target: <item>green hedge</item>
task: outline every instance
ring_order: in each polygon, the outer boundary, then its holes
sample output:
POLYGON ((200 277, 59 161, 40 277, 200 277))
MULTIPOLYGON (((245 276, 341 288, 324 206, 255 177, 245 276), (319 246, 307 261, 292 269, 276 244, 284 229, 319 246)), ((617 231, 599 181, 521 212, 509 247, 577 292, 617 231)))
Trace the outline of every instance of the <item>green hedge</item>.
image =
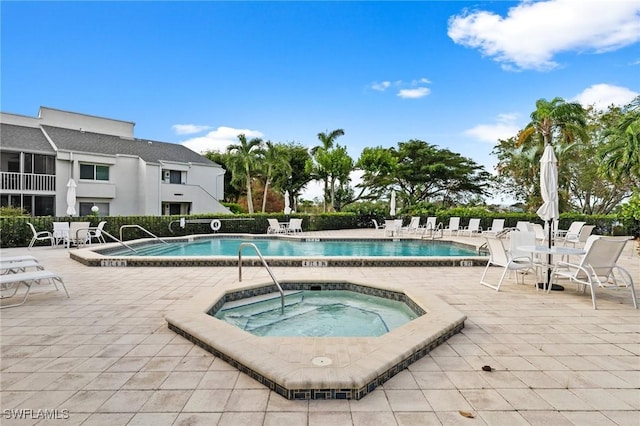
MULTIPOLYGON (((182 216, 118 216, 101 218, 92 216, 68 218, 11 216, 0 217, 0 247, 27 247, 33 235, 26 223, 31 222, 38 231, 45 230, 52 231, 54 221, 88 221, 95 227, 102 220, 107 220, 104 230, 118 238, 121 226, 136 224, 161 237, 211 233, 210 222, 199 224, 187 224, 184 229, 180 228, 179 221, 182 216), (172 226, 173 234, 169 229, 170 222, 174 222, 172 226)), ((359 210, 339 213, 312 214, 295 214, 291 215, 277 214, 194 215, 186 217, 187 220, 198 219, 220 219, 222 224, 219 233, 237 233, 264 234, 268 227, 268 218, 275 218, 281 221, 287 221, 294 217, 303 219, 302 226, 304 231, 313 231, 364 228, 373 228, 372 219, 382 222, 386 218, 384 210, 362 205, 359 210)), ((461 226, 466 226, 471 217, 480 217, 483 229, 490 228, 493 218, 505 218, 505 227, 515 227, 516 223, 521 220, 542 223, 537 215, 524 213, 498 213, 467 209, 453 209, 446 211, 439 211, 435 213, 437 220, 447 226, 451 216, 461 216, 461 226)), ((560 229, 567 229, 572 221, 582 221, 596 225, 595 233, 601 235, 634 235, 633 230, 638 229, 637 225, 619 222, 616 215, 585 215, 569 213, 562 213, 559 223, 560 229)), ((128 240, 149 237, 142 231, 135 228, 126 228, 123 232, 123 240, 128 240)), ((409 224, 410 216, 398 216, 405 224, 409 224)), ((426 219, 422 215, 422 223, 426 219)))

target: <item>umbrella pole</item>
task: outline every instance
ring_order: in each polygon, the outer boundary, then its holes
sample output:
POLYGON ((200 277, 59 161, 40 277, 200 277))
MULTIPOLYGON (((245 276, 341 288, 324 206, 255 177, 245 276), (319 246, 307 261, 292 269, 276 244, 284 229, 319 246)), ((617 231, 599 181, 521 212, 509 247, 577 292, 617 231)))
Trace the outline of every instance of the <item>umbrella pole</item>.
MULTIPOLYGON (((552 254, 550 253, 548 254, 547 265, 548 265, 547 270, 547 286, 553 291, 563 291, 564 287, 560 285, 555 285, 551 283, 551 276, 552 254)), ((553 220, 549 220, 548 223, 549 230, 548 235, 548 247, 550 251, 553 245, 552 239, 553 235, 553 230, 552 228, 553 224, 553 220)))

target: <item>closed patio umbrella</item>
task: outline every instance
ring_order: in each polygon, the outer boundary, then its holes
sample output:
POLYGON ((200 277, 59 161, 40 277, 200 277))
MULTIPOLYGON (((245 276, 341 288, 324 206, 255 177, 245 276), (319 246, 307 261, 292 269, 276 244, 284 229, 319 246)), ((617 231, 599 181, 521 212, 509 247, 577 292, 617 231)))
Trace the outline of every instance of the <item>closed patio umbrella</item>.
MULTIPOLYGON (((553 221, 559 218, 558 193, 558 181, 557 160, 552 145, 546 145, 542 156, 540 162, 541 167, 540 172, 540 189, 543 203, 537 211, 538 216, 548 224, 548 247, 551 248, 553 243, 553 221)), ((548 284, 551 272, 548 268, 547 282, 548 284)), ((548 264, 551 264, 551 254, 548 254, 548 264)))
POLYGON ((290 202, 289 197, 289 192, 290 191, 286 190, 284 196, 284 213, 285 215, 289 215, 291 212, 290 202))
POLYGON ((72 216, 76 214, 75 204, 76 202, 76 189, 77 185, 73 178, 70 178, 67 184, 67 195, 66 199, 67 203, 67 209, 66 211, 67 215, 72 216))
POLYGON ((392 190, 391 194, 390 205, 390 216, 393 217, 396 215, 396 195, 395 190, 392 190))

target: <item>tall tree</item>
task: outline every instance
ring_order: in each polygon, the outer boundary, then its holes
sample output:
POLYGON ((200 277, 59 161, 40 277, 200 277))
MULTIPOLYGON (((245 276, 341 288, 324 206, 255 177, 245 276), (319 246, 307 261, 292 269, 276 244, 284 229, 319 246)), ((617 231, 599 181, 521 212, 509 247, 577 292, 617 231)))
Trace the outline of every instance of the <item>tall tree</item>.
POLYGON ((262 212, 265 213, 269 188, 273 185, 277 189, 281 189, 291 172, 291 167, 287 153, 286 146, 279 144, 275 144, 270 141, 265 142, 264 156, 262 162, 262 179, 264 184, 264 188, 262 206, 262 212))
POLYGON ((231 167, 229 166, 230 162, 230 154, 226 152, 213 151, 209 150, 204 153, 203 155, 210 160, 220 165, 225 169, 224 188, 224 199, 225 201, 237 203, 241 194, 236 185, 233 184, 233 172, 231 167))
POLYGON ((621 118, 606 134, 607 144, 603 146, 600 152, 601 166, 601 173, 610 177, 617 181, 623 181, 630 178, 636 185, 640 185, 640 96, 637 96, 631 104, 626 107, 621 118))
POLYGON ((239 143, 228 146, 227 150, 230 155, 230 165, 233 170, 233 176, 235 180, 242 181, 246 184, 247 200, 247 206, 249 214, 254 213, 251 188, 252 180, 252 173, 257 167, 258 160, 263 154, 262 145, 263 141, 259 138, 253 138, 249 141, 243 133, 238 136, 239 143))
POLYGON ((329 183, 329 190, 331 206, 337 211, 341 210, 341 205, 337 205, 336 200, 336 187, 338 183, 342 188, 349 180, 349 175, 353 168, 353 161, 345 149, 347 148, 337 145, 333 148, 328 150, 320 149, 316 152, 316 158, 317 162, 321 167, 329 183))
POLYGON ((286 181, 283 185, 283 190, 288 191, 290 199, 290 205, 294 210, 298 210, 297 200, 301 193, 309 182, 313 180, 311 171, 312 169, 312 160, 308 149, 297 143, 291 142, 284 146, 287 156, 291 171, 286 181))
MULTIPOLYGON (((320 132, 317 136, 321 143, 320 145, 316 146, 311 149, 311 154, 316 160, 316 175, 318 179, 323 180, 324 185, 323 210, 325 213, 327 210, 329 191, 329 172, 326 170, 327 164, 320 164, 317 159, 320 151, 328 152, 332 149, 335 141, 338 137, 344 135, 344 129, 336 129, 330 132, 320 132)), ((320 154, 324 156, 325 154, 320 154)))
POLYGON ((568 102, 558 96, 550 101, 543 99, 536 100, 536 108, 530 115, 531 121, 518 136, 519 144, 531 143, 532 140, 537 139, 537 143, 543 147, 548 144, 552 144, 573 143, 577 138, 586 140, 586 112, 581 104, 568 102))

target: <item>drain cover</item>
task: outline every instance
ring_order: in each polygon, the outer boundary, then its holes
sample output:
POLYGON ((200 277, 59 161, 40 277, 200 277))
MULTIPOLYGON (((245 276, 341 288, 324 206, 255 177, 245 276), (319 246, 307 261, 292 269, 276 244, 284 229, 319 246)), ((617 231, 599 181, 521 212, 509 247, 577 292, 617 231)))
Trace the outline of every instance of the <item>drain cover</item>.
POLYGON ((327 366, 331 364, 332 364, 332 360, 330 358, 324 357, 316 357, 312 359, 312 363, 317 366, 327 366))

